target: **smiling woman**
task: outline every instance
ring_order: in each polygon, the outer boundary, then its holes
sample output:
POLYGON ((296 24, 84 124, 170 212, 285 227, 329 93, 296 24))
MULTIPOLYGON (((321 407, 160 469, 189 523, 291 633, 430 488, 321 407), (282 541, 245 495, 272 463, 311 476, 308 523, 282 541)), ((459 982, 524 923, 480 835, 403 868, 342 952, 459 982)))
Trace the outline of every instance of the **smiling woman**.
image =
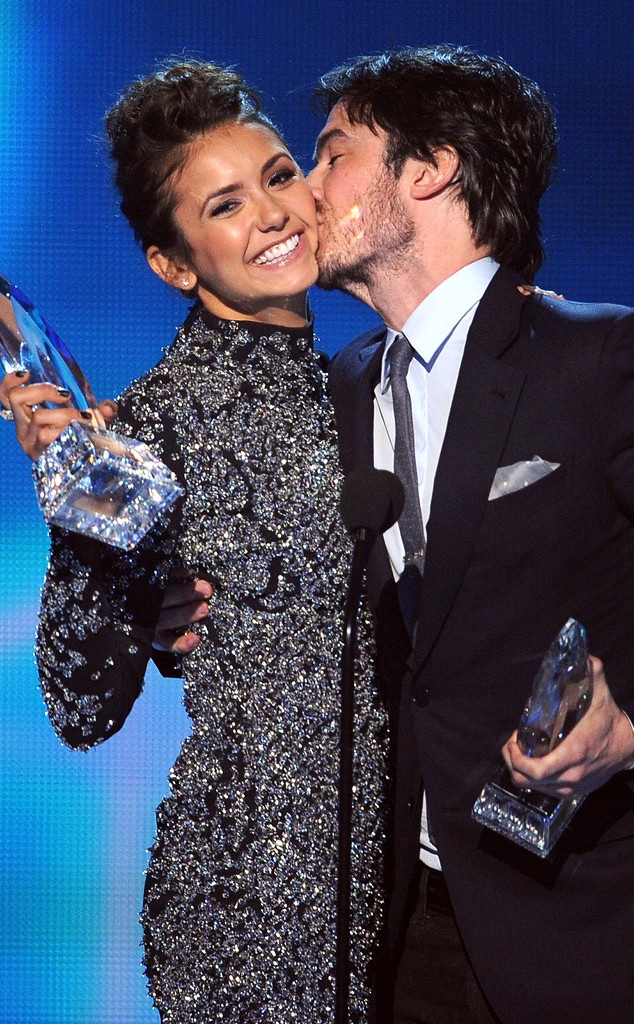
MULTIPOLYGON (((343 609, 352 548, 339 519, 340 474, 334 422, 306 311, 306 290, 315 280, 316 223, 312 195, 278 133, 259 111, 259 101, 237 74, 210 65, 186 62, 134 83, 106 118, 123 209, 155 272, 195 302, 165 357, 121 396, 116 430, 143 439, 177 475, 186 493, 130 555, 56 529, 43 598, 37 652, 42 687, 52 725, 68 745, 86 750, 120 730, 139 695, 169 575, 184 568, 200 581, 199 622, 184 659, 185 703, 192 727, 170 776, 171 794, 159 806, 157 835, 148 870, 143 915, 146 974, 164 1024, 331 1022, 334 1018, 340 659, 343 609)), ((380 922, 385 775, 385 716, 375 689, 369 621, 360 625, 355 714, 356 747, 353 858, 351 1018, 361 1024, 367 1019, 371 963, 380 922)), ((59 397, 11 376, 3 382, 23 446, 50 443, 74 414, 59 397), (45 398, 53 398, 53 408, 30 409, 45 398)))
POLYGON ((171 285, 187 280, 207 309, 219 316, 298 326, 306 322, 306 289, 315 282, 317 237, 314 200, 298 168, 278 136, 265 124, 231 123, 215 129, 192 146, 191 154, 173 182, 174 222, 189 251, 170 253, 151 245, 146 255, 154 271, 171 285))

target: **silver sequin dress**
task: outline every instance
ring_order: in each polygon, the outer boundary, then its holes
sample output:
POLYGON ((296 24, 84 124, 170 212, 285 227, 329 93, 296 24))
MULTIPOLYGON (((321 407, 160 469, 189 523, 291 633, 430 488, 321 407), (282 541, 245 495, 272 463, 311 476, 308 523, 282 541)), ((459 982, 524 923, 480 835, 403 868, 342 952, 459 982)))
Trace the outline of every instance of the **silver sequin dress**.
MULTIPOLYGON (((54 727, 70 746, 88 748, 120 728, 140 690, 168 566, 185 563, 213 582, 215 594, 199 648, 185 660, 185 706, 193 724, 170 775, 170 792, 157 811, 157 836, 149 864, 143 913, 146 973, 163 1024, 290 1024, 325 1024, 334 1020, 339 682, 343 608, 352 548, 339 520, 338 497, 341 483, 332 415, 310 331, 223 321, 194 309, 160 363, 123 395, 118 428, 147 441, 185 483, 186 498, 131 556, 56 530, 45 588, 37 650, 43 692, 54 727)), ((373 680, 371 630, 366 619, 360 624, 356 692, 351 939, 353 963, 350 1020, 362 1024, 367 1018, 368 980, 381 920, 381 871, 386 791, 386 720, 373 680)))

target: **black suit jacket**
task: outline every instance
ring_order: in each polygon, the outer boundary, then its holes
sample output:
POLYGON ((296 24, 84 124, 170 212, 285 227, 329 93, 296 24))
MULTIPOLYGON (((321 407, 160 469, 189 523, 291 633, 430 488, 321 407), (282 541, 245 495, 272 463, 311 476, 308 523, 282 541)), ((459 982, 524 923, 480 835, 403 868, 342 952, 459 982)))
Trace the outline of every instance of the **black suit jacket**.
MULTIPOLYGON (((501 267, 482 299, 468 337, 434 485, 416 645, 399 691, 397 686, 408 652, 383 542, 376 542, 368 570, 369 593, 376 612, 381 663, 399 707, 391 935, 393 950, 398 950, 406 921, 406 903, 417 863, 420 801, 424 779, 430 820, 463 939, 485 992, 505 1023, 547 1021, 551 1024, 634 1020, 634 803, 631 775, 623 772, 587 799, 547 862, 472 822, 469 811, 481 788, 499 765, 501 747, 517 725, 542 655, 568 617, 575 616, 586 628, 591 652, 604 661, 607 679, 617 703, 634 716, 634 312, 623 307, 577 304, 519 292, 520 277, 501 267), (519 492, 487 500, 496 469, 538 455, 560 468, 519 492)), ((337 415, 344 471, 372 460, 373 390, 378 378, 385 331, 374 331, 358 339, 335 356, 330 372, 331 392, 337 415)))

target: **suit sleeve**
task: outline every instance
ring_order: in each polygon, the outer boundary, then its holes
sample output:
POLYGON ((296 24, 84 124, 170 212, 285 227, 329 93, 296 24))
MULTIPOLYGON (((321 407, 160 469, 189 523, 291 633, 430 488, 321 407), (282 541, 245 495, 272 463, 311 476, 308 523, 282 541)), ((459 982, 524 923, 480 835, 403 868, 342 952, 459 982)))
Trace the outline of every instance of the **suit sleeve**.
MULTIPOLYGON (((601 414, 604 426, 607 477, 617 504, 624 518, 624 529, 629 533, 631 557, 629 563, 634 574, 634 312, 623 310, 620 316, 616 317, 608 331, 602 355, 601 370, 601 414)), ((626 691, 619 694, 618 703, 634 722, 634 678, 630 678, 626 691)), ((634 645, 634 622, 631 622, 628 640, 630 646, 634 645)), ((634 590, 634 578, 625 585, 634 590)), ((634 664, 634 654, 631 659, 634 664)))
POLYGON ((608 477, 620 508, 634 526, 634 311, 615 320, 610 330, 603 351, 601 371, 602 387, 601 398, 605 421, 606 455, 608 477))

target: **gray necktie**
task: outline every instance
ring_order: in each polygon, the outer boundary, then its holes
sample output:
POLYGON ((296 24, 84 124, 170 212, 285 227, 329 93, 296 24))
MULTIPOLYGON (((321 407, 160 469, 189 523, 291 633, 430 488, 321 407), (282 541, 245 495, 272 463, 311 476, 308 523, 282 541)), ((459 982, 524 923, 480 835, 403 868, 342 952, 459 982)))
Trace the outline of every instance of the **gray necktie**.
POLYGON ((390 360, 390 378, 395 422, 394 471, 403 484, 405 495, 404 508, 398 523, 405 551, 405 569, 399 580, 398 587, 402 610, 410 636, 414 635, 422 573, 424 568, 426 543, 419 497, 415 450, 415 440, 410 397, 407 385, 407 373, 414 351, 404 334, 398 334, 389 350, 390 360))

